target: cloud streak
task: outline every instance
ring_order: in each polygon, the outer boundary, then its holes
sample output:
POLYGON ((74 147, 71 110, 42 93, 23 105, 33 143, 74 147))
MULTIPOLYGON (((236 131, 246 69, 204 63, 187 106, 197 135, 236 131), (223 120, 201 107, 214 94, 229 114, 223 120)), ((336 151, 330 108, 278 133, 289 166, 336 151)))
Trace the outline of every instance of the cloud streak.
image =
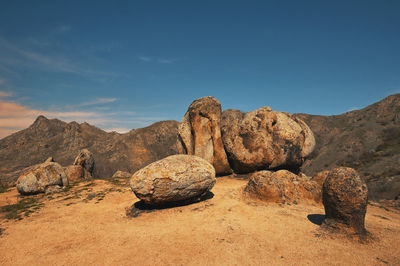
POLYGON ((118 98, 97 98, 97 99, 90 101, 84 102, 78 105, 78 106, 82 107, 85 106, 89 106, 103 104, 112 103, 118 100, 116 99, 118 98))
POLYGON ((12 43, 5 39, 0 36, 0 48, 3 49, 4 53, 7 57, 3 56, 0 60, 3 64, 2 68, 6 68, 5 66, 38 68, 38 66, 45 70, 55 72, 61 72, 79 75, 82 76, 98 76, 117 77, 118 74, 111 72, 103 71, 96 69, 92 69, 78 64, 74 64, 71 60, 69 56, 65 56, 60 54, 50 56, 48 55, 44 55, 36 51, 31 50, 22 48, 12 43))
POLYGON ((151 63, 166 64, 170 64, 174 63, 179 60, 178 59, 166 58, 157 58, 146 56, 139 56, 138 59, 143 62, 151 63))
POLYGON ((0 98, 12 97, 14 95, 10 92, 0 91, 0 98))

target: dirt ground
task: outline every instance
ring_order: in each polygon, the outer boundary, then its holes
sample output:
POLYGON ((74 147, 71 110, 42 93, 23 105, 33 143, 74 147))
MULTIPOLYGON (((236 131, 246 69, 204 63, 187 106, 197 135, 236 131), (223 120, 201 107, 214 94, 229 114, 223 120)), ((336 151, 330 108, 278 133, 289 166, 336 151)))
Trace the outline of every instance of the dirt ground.
MULTIPOLYGON (((281 205, 248 200, 242 197, 241 191, 246 184, 246 180, 223 177, 218 179, 212 191, 215 195, 210 199, 189 205, 141 213, 138 217, 127 216, 127 211, 138 200, 124 182, 99 180, 79 183, 67 191, 59 194, 30 196, 45 205, 33 208, 34 213, 21 214, 22 220, 0 218, 0 265, 387 265, 400 265, 400 214, 397 210, 380 207, 376 204, 368 206, 366 221, 366 227, 370 234, 369 240, 365 244, 346 237, 326 233, 320 229, 319 221, 324 212, 322 205, 281 205)), ((17 191, 13 190, 0 194, 0 207, 20 201, 17 191)))

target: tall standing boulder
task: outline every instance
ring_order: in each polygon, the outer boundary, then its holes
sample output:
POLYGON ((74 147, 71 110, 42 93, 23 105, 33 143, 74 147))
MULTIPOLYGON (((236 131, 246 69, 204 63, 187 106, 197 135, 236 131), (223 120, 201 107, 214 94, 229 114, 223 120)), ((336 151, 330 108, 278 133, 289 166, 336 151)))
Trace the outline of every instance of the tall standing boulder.
POLYGON ((363 235, 366 233, 365 224, 365 218, 368 200, 368 190, 365 183, 353 168, 339 167, 330 171, 325 180, 323 185, 322 196, 323 204, 325 209, 326 217, 324 221, 324 225, 329 228, 347 232, 351 234, 356 234, 363 235))
POLYGON ((29 171, 22 174, 17 181, 16 186, 19 193, 23 195, 27 195, 41 193, 46 193, 49 191, 53 192, 61 189, 61 187, 69 185, 69 181, 66 175, 62 166, 55 162, 46 160, 47 161, 37 166, 32 167, 29 171))
POLYGON ((69 181, 79 181, 85 179, 89 179, 93 178, 94 172, 95 163, 94 160, 92 153, 86 149, 84 149, 79 152, 72 165, 70 165, 64 168, 65 172, 68 177, 69 181))
POLYGON ((191 199, 205 195, 214 185, 216 181, 215 176, 215 170, 213 166, 205 160, 197 156, 185 155, 173 155, 150 164, 133 174, 130 180, 130 185, 132 190, 136 196, 147 204, 152 205, 159 205, 191 199))
POLYGON ((213 165, 217 175, 223 175, 232 173, 224 148, 221 136, 220 124, 221 118, 221 105, 219 101, 213 97, 209 96, 194 101, 189 107, 179 127, 178 132, 184 148, 184 152, 189 155, 193 155, 201 157, 213 165))
POLYGON ((302 164, 304 160, 313 150, 315 146, 315 139, 313 134, 309 127, 302 121, 287 113, 273 111, 268 107, 263 107, 252 112, 244 113, 238 110, 229 109, 222 113, 221 126, 222 140, 232 169, 237 173, 247 173, 261 170, 279 168, 292 169, 296 169, 302 164))

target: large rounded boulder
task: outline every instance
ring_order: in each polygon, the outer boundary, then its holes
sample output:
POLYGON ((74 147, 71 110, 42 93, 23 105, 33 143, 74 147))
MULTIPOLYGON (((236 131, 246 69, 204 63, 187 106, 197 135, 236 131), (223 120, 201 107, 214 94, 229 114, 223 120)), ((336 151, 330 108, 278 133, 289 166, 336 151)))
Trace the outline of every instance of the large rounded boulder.
POLYGON ((184 153, 201 157, 213 165, 217 175, 223 175, 232 173, 224 148, 221 136, 220 124, 221 118, 221 105, 219 101, 213 97, 209 96, 195 100, 189 107, 178 129, 178 132, 184 148, 184 153))
POLYGON ((241 111, 229 109, 222 113, 221 126, 222 139, 228 158, 230 164, 235 173, 248 173, 260 170, 272 169, 276 168, 295 169, 299 167, 307 156, 311 154, 315 146, 315 139, 312 132, 305 122, 287 113, 273 111, 268 107, 263 107, 252 112, 242 113, 241 111))
POLYGON ((325 226, 334 229, 347 232, 351 234, 360 234, 362 235, 366 233, 364 222, 365 218, 368 200, 368 190, 365 183, 354 169, 345 167, 341 167, 333 169, 329 172, 323 184, 322 195, 323 204, 325 209, 326 216, 324 222, 325 226))
POLYGON ((69 182, 67 177, 62 166, 55 162, 50 161, 46 161, 45 163, 35 166, 30 170, 21 175, 17 181, 16 186, 19 193, 23 195, 27 195, 40 193, 44 193, 50 191, 55 191, 59 190, 63 186, 68 186, 69 182))
POLYGON ((307 176, 299 176, 286 170, 281 170, 274 172, 265 170, 249 174, 249 181, 244 190, 244 194, 249 196, 252 198, 256 198, 267 202, 282 203, 294 203, 294 204, 302 202, 313 203, 321 201, 321 190, 316 183, 312 181, 307 176))
POLYGON ((132 190, 138 198, 147 204, 152 205, 160 205, 192 199, 206 195, 214 185, 216 181, 214 167, 208 162, 200 157, 188 155, 173 155, 163 159, 152 163, 133 174, 130 180, 130 185, 132 190))

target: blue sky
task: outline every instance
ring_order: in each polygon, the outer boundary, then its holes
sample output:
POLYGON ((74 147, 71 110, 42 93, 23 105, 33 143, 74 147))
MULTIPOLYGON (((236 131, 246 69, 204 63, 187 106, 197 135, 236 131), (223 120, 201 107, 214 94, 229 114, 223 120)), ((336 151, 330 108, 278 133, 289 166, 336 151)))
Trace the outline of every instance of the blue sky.
POLYGON ((0 138, 28 126, 39 113, 67 121, 88 122, 106 130, 124 131, 168 119, 181 120, 189 104, 198 97, 212 95, 221 101, 223 109, 233 108, 248 111, 267 105, 275 110, 328 115, 341 113, 366 106, 400 90, 400 0, 326 1, 85 1, 54 1, 2 1, 0 12, 0 138))

